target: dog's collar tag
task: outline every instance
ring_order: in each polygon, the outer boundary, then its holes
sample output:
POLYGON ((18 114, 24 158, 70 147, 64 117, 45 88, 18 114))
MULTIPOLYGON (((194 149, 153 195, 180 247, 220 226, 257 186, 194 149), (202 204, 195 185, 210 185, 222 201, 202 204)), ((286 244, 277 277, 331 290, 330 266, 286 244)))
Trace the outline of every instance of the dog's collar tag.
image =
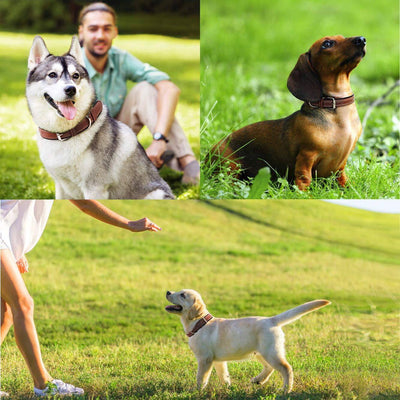
POLYGON ((191 337, 197 332, 210 321, 213 317, 211 314, 207 314, 207 315, 200 319, 196 324, 193 329, 193 330, 186 334, 189 337, 191 337))

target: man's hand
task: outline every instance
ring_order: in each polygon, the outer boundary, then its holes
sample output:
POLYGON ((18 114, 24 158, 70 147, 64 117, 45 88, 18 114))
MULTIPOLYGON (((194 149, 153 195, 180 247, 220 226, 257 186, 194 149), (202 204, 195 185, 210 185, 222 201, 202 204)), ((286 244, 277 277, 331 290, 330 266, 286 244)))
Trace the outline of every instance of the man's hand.
POLYGON ((158 168, 159 168, 163 165, 163 161, 161 159, 162 154, 165 152, 166 148, 166 142, 163 140, 153 140, 153 141, 150 145, 146 150, 147 155, 154 165, 158 168))

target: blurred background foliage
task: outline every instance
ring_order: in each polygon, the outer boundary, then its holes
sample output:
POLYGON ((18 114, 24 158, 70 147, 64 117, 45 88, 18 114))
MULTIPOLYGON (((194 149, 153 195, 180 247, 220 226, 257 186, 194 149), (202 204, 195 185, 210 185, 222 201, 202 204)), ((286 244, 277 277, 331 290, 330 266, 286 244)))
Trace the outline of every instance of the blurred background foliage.
MULTIPOLYGON (((118 17, 117 22, 120 34, 157 34, 180 37, 199 38, 200 34, 199 20, 200 0, 136 0, 132 1, 120 0, 106 0, 105 2, 116 10, 118 17)), ((95 1, 83 0, 0 0, 0 29, 3 30, 30 33, 75 33, 77 28, 79 11, 86 5, 95 1)))

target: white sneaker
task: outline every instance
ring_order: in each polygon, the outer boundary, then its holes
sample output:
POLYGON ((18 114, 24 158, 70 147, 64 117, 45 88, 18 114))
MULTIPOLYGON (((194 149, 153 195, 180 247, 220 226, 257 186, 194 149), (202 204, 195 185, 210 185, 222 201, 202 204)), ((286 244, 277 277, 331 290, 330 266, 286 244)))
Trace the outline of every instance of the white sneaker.
POLYGON ((67 395, 71 396, 76 395, 83 395, 85 390, 66 383, 60 380, 54 380, 48 383, 45 389, 41 390, 34 387, 34 392, 36 396, 58 395, 67 395))
POLYGON ((5 397, 9 397, 9 393, 2 391, 0 391, 0 398, 5 397))

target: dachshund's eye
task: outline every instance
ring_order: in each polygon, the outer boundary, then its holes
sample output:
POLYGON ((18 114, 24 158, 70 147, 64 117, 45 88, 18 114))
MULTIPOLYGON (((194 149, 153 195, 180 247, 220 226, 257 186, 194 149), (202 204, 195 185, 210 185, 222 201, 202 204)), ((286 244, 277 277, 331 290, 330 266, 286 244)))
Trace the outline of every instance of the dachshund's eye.
POLYGON ((185 294, 183 293, 179 295, 183 298, 185 298, 185 294))
POLYGON ((57 76, 58 75, 54 72, 50 72, 48 75, 49 78, 56 78, 57 76))
POLYGON ((334 46, 335 45, 335 41, 331 40, 325 40, 322 44, 321 48, 324 49, 330 48, 334 46))

